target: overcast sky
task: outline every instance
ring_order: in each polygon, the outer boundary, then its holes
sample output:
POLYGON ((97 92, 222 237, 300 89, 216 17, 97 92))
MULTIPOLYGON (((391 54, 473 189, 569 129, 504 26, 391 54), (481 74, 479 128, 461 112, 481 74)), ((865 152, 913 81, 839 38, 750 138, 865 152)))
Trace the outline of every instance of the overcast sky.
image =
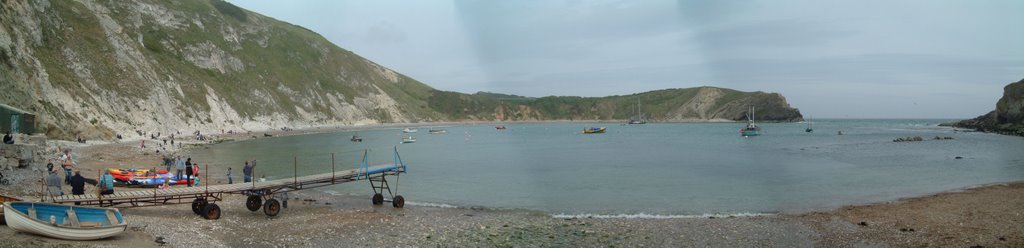
POLYGON ((747 91, 779 92, 806 116, 852 118, 969 118, 992 111, 1006 84, 1024 79, 1024 0, 991 1, 685 1, 521 0, 517 1, 463 0, 396 1, 390 0, 289 0, 232 0, 236 5, 280 20, 307 27, 340 46, 438 89, 468 93, 487 91, 538 97, 552 95, 594 96, 619 95, 668 88, 683 88, 707 85, 747 91))

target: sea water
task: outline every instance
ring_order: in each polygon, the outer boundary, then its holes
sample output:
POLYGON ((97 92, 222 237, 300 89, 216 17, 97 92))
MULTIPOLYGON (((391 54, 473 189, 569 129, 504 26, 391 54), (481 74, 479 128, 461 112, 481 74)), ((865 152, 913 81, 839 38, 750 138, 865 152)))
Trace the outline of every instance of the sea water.
MULTIPOLYGON (((746 123, 655 123, 643 125, 622 125, 618 123, 566 123, 506 124, 507 130, 497 130, 491 125, 468 125, 446 126, 447 134, 429 134, 426 126, 411 134, 418 141, 401 145, 402 128, 382 128, 358 131, 364 142, 349 142, 354 131, 267 138, 225 143, 190 151, 192 158, 211 167, 212 179, 222 178, 228 165, 234 168, 235 182, 241 181, 241 168, 245 160, 258 159, 256 176, 277 179, 332 171, 332 152, 337 170, 356 168, 366 150, 372 165, 390 163, 396 146, 409 171, 397 180, 389 177, 389 184, 411 204, 540 210, 558 216, 635 217, 667 218, 692 216, 741 215, 822 210, 848 205, 873 203, 960 189, 968 186, 1024 180, 1024 138, 962 131, 936 125, 949 120, 839 120, 815 120, 813 133, 806 133, 804 123, 764 123, 761 137, 742 137, 738 131, 746 123), (921 136, 924 142, 892 142, 896 137, 921 136), (583 128, 607 127, 606 134, 582 134, 583 128), (954 139, 933 140, 937 136, 954 139)), ((319 189, 327 192, 368 197, 373 194, 367 182, 361 181, 319 189)))

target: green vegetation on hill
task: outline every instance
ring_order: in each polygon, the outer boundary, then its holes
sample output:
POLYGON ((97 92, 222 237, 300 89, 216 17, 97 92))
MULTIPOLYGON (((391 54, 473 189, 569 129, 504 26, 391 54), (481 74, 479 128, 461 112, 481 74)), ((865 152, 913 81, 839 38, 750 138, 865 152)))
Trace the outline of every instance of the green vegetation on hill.
POLYGON ((223 0, 44 1, 10 0, 0 6, 0 96, 6 104, 37 113, 39 129, 55 138, 111 138, 116 134, 199 130, 276 128, 280 127, 364 123, 483 120, 625 120, 635 115, 636 101, 640 98, 645 119, 659 121, 740 120, 749 106, 757 106, 759 119, 782 121, 800 120, 799 112, 789 106, 781 95, 707 87, 661 90, 623 96, 595 97, 528 97, 486 92, 467 94, 437 90, 337 46, 315 32, 243 9, 223 0))
POLYGON ((758 118, 770 121, 798 121, 803 119, 799 111, 790 107, 780 95, 760 92, 742 92, 729 89, 709 87, 699 87, 683 89, 667 89, 622 96, 592 97, 554 96, 535 98, 484 92, 468 95, 454 92, 436 91, 428 100, 430 107, 454 120, 624 120, 636 117, 638 99, 644 119, 655 121, 669 121, 732 120, 736 121, 745 120, 745 114, 750 106, 757 107, 758 118), (695 103, 695 98, 704 95, 711 98, 710 102, 702 106, 697 106, 705 103, 695 103))

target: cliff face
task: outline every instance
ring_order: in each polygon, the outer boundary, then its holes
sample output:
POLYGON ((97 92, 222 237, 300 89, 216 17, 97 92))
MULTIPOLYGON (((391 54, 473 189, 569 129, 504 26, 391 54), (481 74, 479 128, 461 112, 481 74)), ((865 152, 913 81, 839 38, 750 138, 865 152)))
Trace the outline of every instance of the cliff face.
POLYGON ((953 127, 970 128, 988 132, 995 132, 1013 135, 1024 136, 1024 79, 1014 83, 1011 83, 1004 87, 1004 94, 997 103, 994 111, 976 118, 955 123, 953 127))
POLYGON ((0 86, 3 102, 38 114, 39 129, 57 137, 89 136, 111 138, 115 132, 133 136, 139 132, 159 132, 231 129, 260 129, 335 124, 354 124, 438 119, 439 115, 422 107, 432 88, 338 47, 309 30, 241 9, 227 2, 193 0, 175 1, 143 0, 121 1, 71 0, 5 0, 0 8, 0 86))
POLYGON ((741 120, 749 105, 757 106, 758 120, 799 121, 799 111, 789 107, 780 94, 749 93, 711 87, 662 90, 633 95, 597 98, 563 97, 526 98, 497 94, 467 94, 439 91, 336 46, 312 31, 239 8, 221 0, 189 0, 171 1, 149 0, 106 1, 88 0, 0 0, 0 102, 35 113, 37 128, 51 137, 62 138, 84 137, 110 139, 116 134, 132 137, 143 133, 236 130, 404 122, 479 120, 538 120, 627 119, 634 114, 637 97, 641 99, 646 118, 659 121, 704 120, 741 120))

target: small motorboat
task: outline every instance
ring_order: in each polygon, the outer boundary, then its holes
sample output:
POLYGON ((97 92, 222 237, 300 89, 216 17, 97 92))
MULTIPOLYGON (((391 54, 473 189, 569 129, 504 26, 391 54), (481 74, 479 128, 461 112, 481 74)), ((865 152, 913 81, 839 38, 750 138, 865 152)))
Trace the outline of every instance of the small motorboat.
POLYGON ((430 128, 432 129, 428 130, 428 133, 433 134, 445 134, 448 132, 444 129, 436 129, 430 128))
POLYGON ((9 227, 18 231, 67 240, 93 240, 111 237, 119 234, 125 231, 128 225, 119 210, 115 208, 108 208, 88 207, 47 203, 25 202, 6 202, 2 204, 6 210, 5 218, 9 227))
POLYGON ((412 143, 416 142, 416 139, 414 137, 410 136, 404 136, 402 139, 402 143, 412 143))
POLYGON ((355 142, 362 142, 363 140, 363 138, 362 137, 357 135, 353 135, 350 139, 350 141, 355 142))
POLYGON ((603 133, 607 130, 606 129, 605 127, 599 127, 601 128, 595 127, 588 127, 590 128, 585 128, 583 131, 583 133, 588 134, 592 134, 603 133))
POLYGON ((494 127, 498 130, 503 130, 508 129, 503 125, 499 125, 494 127))
POLYGON ((416 129, 407 128, 403 129, 403 133, 415 133, 419 130, 416 129))

